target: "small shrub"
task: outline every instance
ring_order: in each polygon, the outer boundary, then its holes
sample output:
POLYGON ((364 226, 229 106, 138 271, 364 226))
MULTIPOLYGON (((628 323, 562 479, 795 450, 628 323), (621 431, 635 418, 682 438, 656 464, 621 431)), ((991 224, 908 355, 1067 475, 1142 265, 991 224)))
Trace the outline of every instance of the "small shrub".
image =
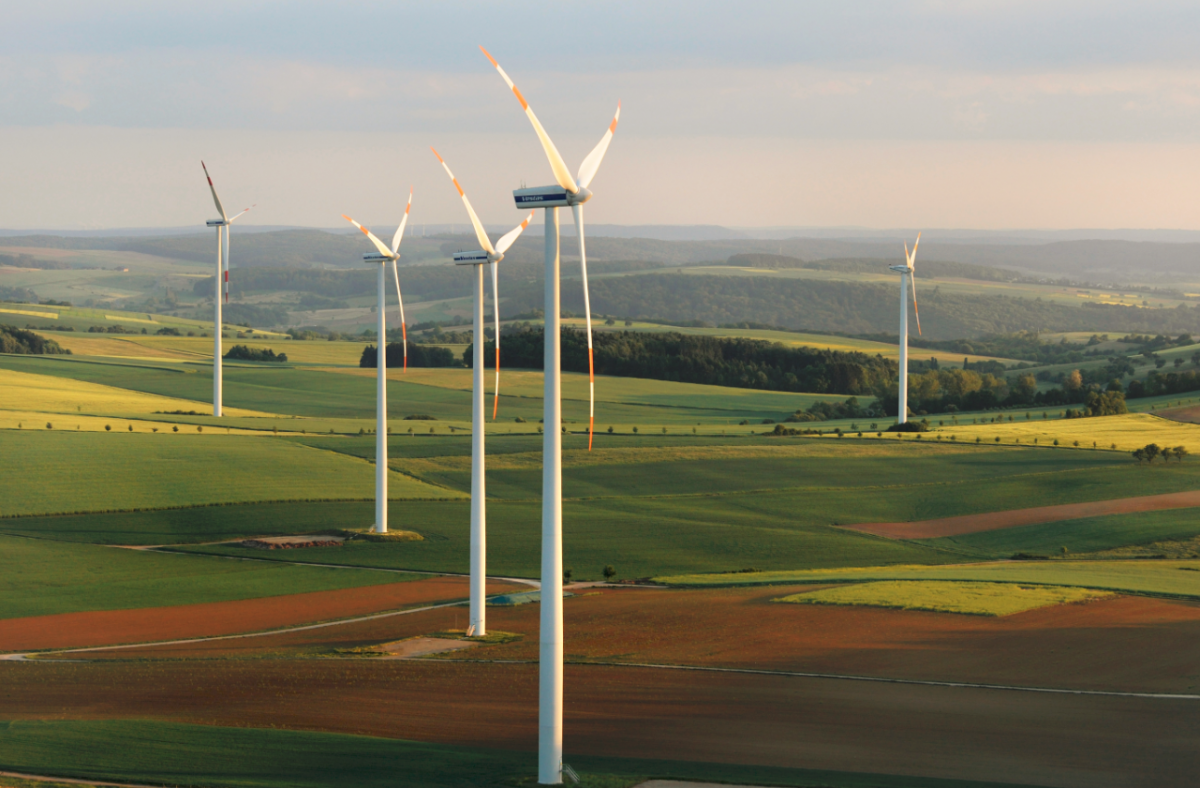
POLYGON ((48 422, 46 424, 46 429, 48 430, 52 430, 53 428, 52 423, 48 422))
POLYGON ((105 431, 111 431, 111 425, 106 424, 105 427, 105 431))
POLYGON ((638 434, 639 430, 637 426, 632 427, 632 431, 634 434, 638 434))
POLYGON ((1054 446, 1058 446, 1059 445, 1059 441, 1057 438, 1053 440, 1053 444, 1054 446))
MULTIPOLYGON (((177 425, 176 425, 172 427, 173 432, 178 433, 179 429, 177 425)), ((130 431, 132 431, 132 425, 130 425, 130 431)))
POLYGON ((203 431, 203 427, 199 425, 197 427, 197 432, 201 432, 203 431))
POLYGON ((602 571, 604 577, 606 581, 611 581, 615 577, 616 573, 615 568, 611 565, 606 565, 602 571))

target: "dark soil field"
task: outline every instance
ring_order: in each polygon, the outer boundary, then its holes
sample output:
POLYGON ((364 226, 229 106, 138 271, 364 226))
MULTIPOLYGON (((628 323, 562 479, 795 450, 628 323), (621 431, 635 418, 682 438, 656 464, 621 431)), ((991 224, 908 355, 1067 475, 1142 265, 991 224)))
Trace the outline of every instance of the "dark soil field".
MULTIPOLYGON (((1200 727, 1199 701, 1053 694, 608 666, 569 665, 566 674, 566 753, 710 761, 977 779, 1075 787, 1193 785, 1200 727)), ((0 699, 7 719, 94 719, 133 718, 250 727, 276 727, 353 733, 529 751, 536 747, 536 665, 422 661, 260 659, 200 661, 0 664, 0 699)))
POLYGON ((851 529, 897 539, 921 539, 945 537, 1088 517, 1195 507, 1200 506, 1200 491, 1183 492, 1072 504, 1039 507, 942 518, 913 522, 865 523, 846 526, 851 529))
MULTIPOLYGON (((0 650, 11 651, 99 646, 235 634, 365 615, 417 605, 463 599, 468 595, 468 579, 459 577, 433 577, 428 579, 383 585, 235 601, 127 610, 84 612, 0 620, 0 650)), ((519 588, 508 583, 488 583, 489 594, 519 588)))

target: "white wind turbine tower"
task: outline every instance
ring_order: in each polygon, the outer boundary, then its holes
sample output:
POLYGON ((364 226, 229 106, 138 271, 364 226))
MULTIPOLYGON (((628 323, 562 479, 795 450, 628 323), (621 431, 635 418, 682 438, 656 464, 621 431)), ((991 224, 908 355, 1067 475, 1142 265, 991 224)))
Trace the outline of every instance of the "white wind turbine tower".
POLYGON ((248 208, 231 218, 226 215, 203 160, 202 166, 216 206, 221 218, 216 220, 208 220, 207 226, 217 228, 216 279, 214 298, 214 356, 213 379, 213 415, 219 418, 222 414, 223 382, 222 347, 222 291, 224 295, 224 301, 228 302, 229 290, 229 246, 228 229, 231 224, 254 207, 248 208))
POLYGON ((619 119, 620 105, 603 138, 582 162, 576 177, 572 179, 567 166, 522 94, 491 55, 480 47, 521 104, 545 150, 557 185, 514 190, 514 197, 518 208, 545 207, 545 279, 543 492, 539 667, 539 784, 561 784, 563 771, 562 750, 563 674, 561 390, 560 271, 558 207, 572 207, 580 246, 589 359, 590 402, 589 419, 589 450, 594 428, 594 372, 582 205, 593 196, 588 189, 609 146, 619 119))
POLYGON ((919 334, 921 333, 915 288, 914 264, 921 233, 919 232, 913 248, 910 254, 905 242, 906 265, 889 266, 889 269, 900 273, 900 309, 899 356, 898 424, 904 424, 907 420, 907 383, 908 379, 907 360, 908 338, 907 315, 908 289, 911 285, 913 306, 919 334))
POLYGON ((484 380, 484 281, 483 266, 490 264, 492 279, 492 295, 495 332, 495 350, 496 382, 493 419, 498 405, 500 327, 498 310, 497 269, 506 252, 528 226, 533 216, 533 210, 522 223, 499 239, 494 248, 461 186, 440 154, 431 148, 451 179, 463 202, 482 249, 477 251, 455 253, 453 258, 456 265, 474 265, 474 302, 472 467, 470 545, 470 598, 468 636, 483 637, 486 633, 486 518, 484 380))
POLYGON ((410 187, 410 193, 402 221, 394 235, 390 249, 366 228, 346 215, 342 216, 366 235, 379 252, 363 254, 364 262, 379 264, 377 287, 378 300, 377 305, 377 416, 376 439, 376 505, 374 533, 387 533, 387 473, 388 465, 387 442, 386 373, 386 321, 385 316, 386 296, 386 264, 390 260, 397 291, 402 331, 404 359, 404 369, 407 370, 407 348, 405 319, 396 263, 400 256, 398 252, 411 209, 412 191, 410 187))

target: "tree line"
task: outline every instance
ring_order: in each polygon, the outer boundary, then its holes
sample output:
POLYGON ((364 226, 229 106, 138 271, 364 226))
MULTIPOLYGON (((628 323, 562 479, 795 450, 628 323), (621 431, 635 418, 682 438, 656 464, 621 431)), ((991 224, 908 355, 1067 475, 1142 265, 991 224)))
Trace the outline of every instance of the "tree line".
POLYGON ((18 328, 14 326, 0 324, 0 353, 11 354, 70 354, 69 350, 62 348, 56 341, 41 336, 31 331, 18 328))
MULTIPOLYGON (((894 379, 898 372, 896 362, 862 353, 791 347, 762 340, 684 335, 673 332, 658 333, 617 331, 595 332, 593 339, 595 372, 599 374, 777 391, 847 394, 869 393, 882 383, 894 379)), ((524 326, 522 330, 502 332, 502 366, 543 369, 545 332, 539 327, 524 326)), ((588 372, 587 336, 580 330, 562 329, 562 368, 569 371, 588 372)), ((485 364, 492 364, 494 342, 485 343, 485 364)), ((469 364, 473 348, 464 351, 464 360, 469 364)))

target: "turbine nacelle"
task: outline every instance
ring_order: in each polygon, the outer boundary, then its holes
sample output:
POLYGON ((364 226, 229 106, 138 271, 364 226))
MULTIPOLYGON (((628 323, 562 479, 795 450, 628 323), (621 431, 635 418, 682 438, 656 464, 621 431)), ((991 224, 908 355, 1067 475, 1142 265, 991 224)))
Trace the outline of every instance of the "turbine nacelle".
POLYGON ((392 260, 398 260, 400 256, 398 254, 390 255, 386 255, 379 253, 366 253, 362 255, 365 263, 378 263, 382 264, 392 260))
POLYGON ((569 207, 586 203, 592 196, 592 191, 581 187, 574 193, 556 185, 550 186, 518 189, 513 192, 517 209, 545 207, 569 207))
POLYGON ((456 265, 479 265, 484 264, 497 263, 504 259, 504 254, 499 254, 493 255, 484 250, 477 250, 468 252, 458 252, 453 255, 453 260, 456 265))
POLYGON ((228 226, 230 222, 222 219, 217 220, 208 220, 205 224, 209 227, 217 227, 228 226))
POLYGON ((910 273, 914 270, 911 266, 903 265, 894 265, 889 267, 889 269, 900 273, 910 273))

